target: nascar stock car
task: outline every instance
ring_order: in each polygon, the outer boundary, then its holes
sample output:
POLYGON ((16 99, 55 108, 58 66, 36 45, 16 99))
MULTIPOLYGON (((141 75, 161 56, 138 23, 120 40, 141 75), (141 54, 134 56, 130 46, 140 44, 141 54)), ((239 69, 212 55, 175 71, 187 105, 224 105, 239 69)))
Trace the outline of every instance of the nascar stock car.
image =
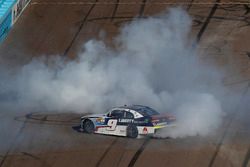
POLYGON ((126 106, 121 107, 116 107, 111 109, 105 114, 97 114, 89 115, 81 117, 81 130, 87 133, 94 133, 112 135, 122 136, 126 136, 132 138, 136 138, 140 135, 151 135, 155 134, 158 129, 161 129, 166 127, 170 127, 174 126, 175 118, 174 116, 166 114, 161 114, 149 107, 140 105, 136 105, 126 106))

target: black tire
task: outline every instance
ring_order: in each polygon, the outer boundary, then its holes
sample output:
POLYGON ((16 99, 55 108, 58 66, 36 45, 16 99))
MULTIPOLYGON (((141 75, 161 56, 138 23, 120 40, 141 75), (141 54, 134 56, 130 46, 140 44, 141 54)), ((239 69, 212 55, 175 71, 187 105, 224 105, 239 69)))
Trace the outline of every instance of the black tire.
POLYGON ((94 132, 95 127, 92 121, 90 120, 85 120, 83 123, 83 129, 85 132, 90 134, 94 132))
POLYGON ((128 125, 127 130, 127 137, 132 138, 137 138, 138 136, 138 130, 136 126, 132 124, 130 125, 128 125))

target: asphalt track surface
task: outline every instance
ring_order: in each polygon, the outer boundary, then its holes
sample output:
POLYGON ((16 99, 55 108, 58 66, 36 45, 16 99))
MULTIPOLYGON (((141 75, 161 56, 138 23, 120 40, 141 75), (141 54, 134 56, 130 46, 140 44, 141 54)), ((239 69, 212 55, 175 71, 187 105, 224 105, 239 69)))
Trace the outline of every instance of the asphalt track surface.
POLYGON ((88 1, 78 0, 33 0, 11 31, 6 41, 1 45, 0 54, 0 62, 2 66, 17 68, 28 62, 34 57, 45 55, 60 55, 73 58, 79 50, 83 42, 94 37, 98 37, 100 30, 106 31, 109 39, 117 33, 120 26, 135 17, 146 17, 164 10, 170 7, 181 5, 193 18, 192 34, 196 37, 200 45, 199 50, 207 61, 213 59, 222 65, 229 54, 224 52, 229 48, 233 61, 231 65, 233 70, 224 80, 226 86, 242 94, 234 111, 226 116, 223 125, 215 136, 204 138, 198 136, 181 139, 130 139, 118 137, 99 135, 91 135, 79 133, 75 127, 79 122, 79 115, 74 113, 57 113, 35 112, 26 111, 0 115, 0 121, 10 121, 13 127, 5 127, 13 132, 8 136, 5 143, 1 143, 0 156, 0 167, 13 167, 17 166, 28 167, 38 167, 117 166, 183 166, 187 167, 202 166, 229 166, 250 167, 250 103, 248 102, 250 95, 249 85, 250 75, 250 6, 249 1, 213 1, 189 0, 178 1, 156 0, 105 0, 88 1), (209 40, 211 36, 217 36, 213 41, 209 40))

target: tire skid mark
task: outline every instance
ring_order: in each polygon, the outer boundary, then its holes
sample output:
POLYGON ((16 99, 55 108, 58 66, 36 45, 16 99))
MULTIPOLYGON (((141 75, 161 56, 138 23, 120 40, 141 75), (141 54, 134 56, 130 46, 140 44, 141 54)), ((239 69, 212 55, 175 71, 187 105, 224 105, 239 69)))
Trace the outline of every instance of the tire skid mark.
POLYGON ((216 3, 215 1, 214 5, 211 10, 205 21, 200 30, 198 34, 197 35, 196 42, 199 42, 207 27, 210 21, 214 14, 217 9, 218 5, 220 2, 220 0, 216 0, 216 3))
POLYGON ((122 158, 123 159, 125 152, 126 151, 123 151, 118 161, 117 166, 120 166, 121 162, 122 158))
POLYGON ((141 146, 134 155, 131 160, 128 166, 129 167, 133 167, 140 156, 148 144, 150 140, 150 138, 146 138, 143 142, 143 144, 141 146))
POLYGON ((189 11, 193 4, 193 1, 195 0, 191 0, 188 5, 186 10, 189 11))
POLYGON ((250 160, 250 147, 249 147, 243 162, 242 167, 247 167, 249 163, 250 166, 249 162, 250 160))
POLYGON ((249 14, 250 12, 250 7, 246 4, 243 5, 246 11, 244 14, 245 15, 249 14))
POLYGON ((118 141, 118 137, 113 140, 113 141, 105 151, 99 160, 96 165, 96 167, 98 167, 102 164, 101 163, 105 157, 107 153, 111 150, 112 146, 118 141))
POLYGON ((9 148, 5 154, 6 155, 2 156, 3 158, 1 162, 0 163, 0 167, 2 167, 6 160, 6 159, 11 151, 14 147, 15 144, 17 140, 21 134, 27 123, 27 118, 23 123, 21 127, 20 126, 19 130, 14 138, 10 143, 10 147, 9 148))
POLYGON ((246 80, 241 80, 229 83, 225 83, 224 86, 233 86, 239 84, 245 83, 250 81, 250 79, 244 79, 246 80))
MULTIPOLYGON (((217 0, 214 4, 214 5, 211 10, 205 22, 199 32, 197 36, 197 42, 199 42, 210 21, 216 10, 218 6, 218 3, 220 3, 220 0, 217 0)), ((141 146, 137 151, 131 160, 128 166, 131 167, 133 167, 140 156, 146 147, 150 140, 150 138, 146 138, 148 139, 144 140, 143 144, 141 146)), ((142 16, 145 6, 146 5, 142 6, 141 7, 140 11, 139 16, 142 16)), ((189 9, 191 6, 189 6, 188 9, 189 11, 189 9)), ((191 5, 192 5, 192 2, 193 0, 191 1, 191 5)), ((190 3, 188 4, 190 5, 190 3)))
POLYGON ((55 125, 63 125, 67 126, 76 125, 74 124, 79 123, 79 116, 75 116, 74 118, 66 119, 63 120, 50 118, 50 117, 55 116, 59 116, 61 115, 53 114, 44 114, 37 112, 33 112, 35 113, 30 113, 24 116, 15 117, 14 119, 15 121, 19 121, 23 122, 26 121, 27 123, 38 124, 55 125))
MULTIPOLYGON (((126 147, 128 143, 129 140, 125 140, 123 146, 125 146, 124 151, 123 150, 120 156, 116 166, 120 166, 122 160, 126 151, 126 147)), ((122 141, 122 143, 123 143, 123 142, 122 141)))
POLYGON ((248 51, 246 51, 246 54, 249 59, 250 59, 250 52, 248 51))
POLYGON ((144 13, 144 12, 147 0, 142 0, 142 2, 139 12, 139 16, 137 17, 142 18, 144 13))
POLYGON ((85 24, 85 23, 87 20, 92 11, 96 5, 96 4, 98 1, 99 0, 96 0, 95 3, 93 3, 88 12, 85 16, 81 22, 81 23, 77 31, 73 37, 72 41, 70 43, 66 49, 63 55, 66 56, 70 50, 78 36, 85 24))
POLYGON ((241 11, 242 7, 241 5, 245 5, 243 4, 225 4, 222 6, 219 7, 229 11, 240 11, 237 9, 240 9, 241 11))
POLYGON ((213 19, 216 20, 224 20, 233 21, 237 21, 245 23, 245 25, 239 27, 249 26, 250 23, 249 18, 250 17, 244 16, 240 16, 232 18, 233 17, 229 18, 221 16, 213 16, 213 19))
POLYGON ((44 160, 39 157, 36 156, 30 153, 24 152, 20 152, 24 155, 30 157, 40 162, 41 164, 41 166, 46 167, 51 167, 51 165, 49 164, 44 160))
MULTIPOLYGON (((37 114, 36 116, 36 113, 30 113, 32 114, 27 114, 25 117, 28 119, 39 121, 40 123, 48 122, 52 122, 56 123, 54 122, 63 123, 73 123, 75 122, 70 122, 70 120, 73 121, 71 120, 76 120, 76 118, 75 118, 68 120, 64 120, 48 119, 48 117, 49 115, 42 116, 44 115, 40 114, 42 115, 37 114), (40 122, 41 120, 42 122, 40 122), (40 116, 42 117, 39 117, 40 116)), ((78 118, 79 120, 79 117, 78 118)))
MULTIPOLYGON (((2 157, 2 161, 0 163, 0 167, 2 167, 6 159, 9 155, 13 148, 14 148, 15 144, 22 133, 24 129, 25 128, 27 123, 31 123, 29 121, 30 116, 31 118, 33 113, 28 113, 30 114, 25 115, 25 121, 24 119, 23 123, 18 132, 12 141, 11 141, 9 149, 7 151, 4 156, 0 156, 1 159, 2 157)), ((45 122, 48 116, 49 115, 44 115, 44 118, 43 116, 41 120, 40 118, 40 124, 44 124, 42 123, 45 122)), ((30 156, 32 155, 34 159, 35 156, 34 156, 31 154, 25 152, 21 152, 25 155, 29 155, 30 156)), ((16 118, 13 119, 16 120, 16 118)))
MULTIPOLYGON (((236 107, 235 111, 234 111, 229 119, 228 123, 224 132, 216 147, 215 151, 209 163, 208 167, 212 167, 219 152, 225 138, 229 131, 229 129, 235 117, 238 112, 237 112, 240 105, 239 103, 236 107)), ((241 102, 244 100, 245 96, 247 93, 250 87, 250 82, 249 82, 247 87, 246 88, 243 92, 240 100, 238 101, 241 102)), ((245 159, 249 158, 248 157, 248 154, 247 154, 245 159)), ((246 161, 248 161, 247 159, 246 161)))
POLYGON ((111 18, 112 23, 114 19, 117 12, 117 11, 119 4, 119 0, 116 0, 117 4, 116 2, 111 18))
MULTIPOLYGON (((122 19, 120 20, 125 19, 130 20, 134 19, 134 16, 129 17, 131 16, 114 16, 113 18, 108 16, 105 17, 101 17, 93 18, 87 20, 88 22, 92 22, 101 20, 105 20, 114 19, 112 20, 118 19, 122 19)), ((139 18, 149 18, 146 16, 142 16, 139 18)))

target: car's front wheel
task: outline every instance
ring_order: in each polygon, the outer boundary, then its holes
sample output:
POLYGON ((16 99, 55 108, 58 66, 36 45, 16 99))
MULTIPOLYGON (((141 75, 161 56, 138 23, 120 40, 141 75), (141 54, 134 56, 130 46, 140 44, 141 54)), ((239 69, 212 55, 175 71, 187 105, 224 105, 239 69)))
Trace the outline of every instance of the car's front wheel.
POLYGON ((85 120, 83 123, 83 130, 87 133, 93 133, 95 128, 93 122, 90 120, 85 120))
POLYGON ((137 138, 138 134, 138 130, 136 126, 132 124, 130 125, 128 125, 127 130, 127 137, 132 138, 137 138))

